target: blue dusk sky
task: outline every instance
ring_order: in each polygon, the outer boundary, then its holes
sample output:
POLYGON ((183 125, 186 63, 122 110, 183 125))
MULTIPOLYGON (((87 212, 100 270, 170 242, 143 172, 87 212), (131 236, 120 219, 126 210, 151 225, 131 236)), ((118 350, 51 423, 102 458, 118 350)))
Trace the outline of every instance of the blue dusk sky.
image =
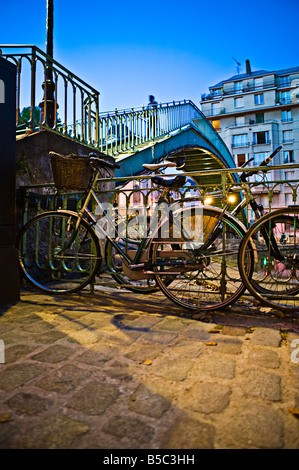
MULTIPOLYGON (((299 0, 253 0, 249 2, 192 0, 185 1, 171 0, 129 0, 125 1, 71 0, 54 0, 54 58, 60 63, 100 92, 100 110, 105 111, 147 105, 149 94, 153 94, 158 102, 189 99, 199 106, 201 94, 209 92, 209 87, 237 73, 235 58, 241 65, 240 73, 245 72, 245 60, 250 60, 252 70, 277 70, 299 66, 298 28, 299 0)), ((1 0, 0 44, 33 44, 46 52, 46 0, 15 0, 11 2, 1 0)))

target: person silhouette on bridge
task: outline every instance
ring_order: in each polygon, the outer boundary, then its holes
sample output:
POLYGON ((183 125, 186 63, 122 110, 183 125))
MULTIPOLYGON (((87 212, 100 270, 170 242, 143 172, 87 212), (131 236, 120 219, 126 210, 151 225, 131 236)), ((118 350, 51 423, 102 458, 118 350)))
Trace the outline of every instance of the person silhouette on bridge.
POLYGON ((158 130, 158 112, 157 107, 158 109, 158 104, 153 95, 149 95, 149 102, 147 108, 149 110, 148 117, 149 121, 148 122, 148 139, 153 138, 157 136, 158 130))

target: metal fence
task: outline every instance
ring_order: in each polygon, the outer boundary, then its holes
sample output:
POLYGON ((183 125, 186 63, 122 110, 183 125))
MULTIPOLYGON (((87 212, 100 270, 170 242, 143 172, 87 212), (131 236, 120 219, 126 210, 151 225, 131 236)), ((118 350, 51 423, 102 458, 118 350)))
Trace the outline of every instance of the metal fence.
MULTIPOLYGON (((179 190, 172 191, 173 200, 183 199, 188 202, 192 199, 204 203, 208 195, 211 200, 210 204, 222 207, 225 203, 227 196, 233 192, 236 196, 236 202, 232 203, 228 210, 233 211, 237 204, 247 196, 242 190, 243 183, 232 182, 231 173, 239 174, 245 170, 236 168, 232 169, 212 170, 197 172, 179 172, 187 177, 188 184, 179 190), (196 177, 214 176, 218 176, 220 183, 196 184, 196 177), (195 183, 190 185, 191 179, 195 183)), ((140 176, 109 178, 109 189, 100 189, 102 184, 108 181, 103 178, 98 180, 98 188, 96 192, 100 200, 122 208, 128 220, 131 213, 137 209, 145 213, 153 208, 157 202, 162 189, 153 184, 151 180, 154 175, 144 175, 140 176)), ((44 184, 40 185, 24 186, 18 189, 22 193, 20 199, 20 226, 36 214, 46 210, 56 209, 57 207, 76 211, 80 210, 84 196, 84 192, 56 192, 53 184, 44 184)), ((299 168, 299 164, 289 164, 285 165, 271 166, 271 171, 265 176, 249 176, 248 187, 259 203, 263 205, 266 213, 286 205, 299 204, 299 180, 274 180, 271 175, 274 171, 299 168)), ((247 208, 239 216, 248 227, 253 221, 250 209, 247 208)), ((247 167, 245 172, 254 172, 261 167, 247 167)), ((93 212, 96 206, 90 208, 93 212)))
POLYGON ((0 45, 2 56, 16 65, 17 71, 16 116, 17 133, 34 132, 43 128, 59 133, 88 145, 98 145, 98 128, 99 92, 52 58, 35 46, 21 45, 0 45), (29 115, 26 120, 22 115, 23 108, 29 108, 29 115))
MULTIPOLYGON (((145 106, 99 113, 99 92, 52 58, 35 46, 19 45, 0 45, 0 54, 6 59, 14 63, 17 69, 16 117, 17 133, 30 133, 42 129, 47 129, 73 139, 109 155, 115 156, 135 149, 140 146, 176 132, 191 124, 195 125, 200 131, 204 131, 211 140, 215 141, 215 131, 195 104, 188 100, 157 104, 153 106, 145 106), (28 111, 25 117, 22 112, 25 107, 28 111)), ((221 138, 217 136, 217 149, 220 145, 223 154, 224 145, 221 138)))

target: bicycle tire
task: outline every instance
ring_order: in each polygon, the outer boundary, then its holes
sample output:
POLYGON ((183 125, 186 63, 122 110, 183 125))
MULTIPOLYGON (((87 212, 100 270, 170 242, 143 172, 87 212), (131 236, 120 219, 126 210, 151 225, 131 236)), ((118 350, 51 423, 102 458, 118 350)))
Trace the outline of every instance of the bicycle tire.
POLYGON ((277 309, 286 312, 299 312, 299 261, 297 257, 299 258, 299 206, 289 206, 272 212, 267 214, 253 224, 246 234, 240 246, 238 261, 240 273, 241 277, 249 292, 263 305, 277 309), (254 263, 251 276, 249 278, 243 265, 249 249, 254 251, 254 263), (273 234, 279 251, 276 255, 267 240, 263 235, 264 233, 273 234), (289 234, 289 242, 282 244, 279 237, 282 230, 289 234))
MULTIPOLYGON (((177 239, 170 238, 151 240, 151 261, 158 285, 167 297, 176 304, 189 310, 204 311, 217 310, 227 307, 238 299, 242 295, 246 288, 240 277, 238 266, 238 251, 240 243, 245 234, 246 230, 241 222, 229 214, 223 214, 220 209, 202 206, 202 212, 201 241, 194 243, 186 242, 186 238, 182 235, 177 239), (201 249, 209 234, 218 223, 218 228, 214 230, 209 246, 203 252, 201 249), (219 225, 220 214, 223 219, 219 225)), ((187 210, 190 214, 190 208, 183 208, 174 215, 179 220, 188 220, 187 210)), ((249 253, 247 267, 250 273, 252 253, 249 253)), ((192 210, 191 208, 190 224, 196 226, 195 215, 192 223, 192 210)), ((163 225, 159 229, 163 234, 163 225)))
POLYGON ((77 292, 92 282, 100 267, 102 260, 101 249, 97 238, 93 230, 86 221, 81 220, 76 232, 75 228, 79 218, 77 214, 69 211, 49 211, 36 216, 27 223, 21 230, 17 238, 17 247, 19 254, 19 262, 22 273, 31 285, 44 292, 56 294, 63 294, 77 292))

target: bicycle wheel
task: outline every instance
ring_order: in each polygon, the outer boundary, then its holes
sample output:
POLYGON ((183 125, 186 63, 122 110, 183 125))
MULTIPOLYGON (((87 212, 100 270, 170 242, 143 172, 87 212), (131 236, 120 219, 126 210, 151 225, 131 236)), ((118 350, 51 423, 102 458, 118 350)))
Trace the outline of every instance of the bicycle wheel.
MULTIPOLYGON (((130 272, 129 268, 124 260, 109 240, 107 240, 105 248, 105 257, 107 265, 107 268, 113 278, 121 285, 128 290, 139 293, 148 294, 159 291, 159 287, 156 282, 154 275, 145 275, 140 271, 130 272)), ((120 238, 115 239, 115 241, 128 256, 134 257, 134 254, 139 246, 133 240, 129 242, 120 238)))
MULTIPOLYGON (((168 221, 165 222, 166 230, 161 227, 161 235, 152 241, 152 266, 156 276, 157 283, 166 296, 175 303, 185 308, 193 310, 216 310, 226 307, 238 299, 246 289, 240 278, 238 267, 238 253, 239 245, 245 233, 245 229, 240 222, 228 214, 223 216, 221 223, 219 217, 223 213, 215 208, 202 207, 202 214, 192 213, 192 208, 186 208, 178 212, 175 216, 174 222, 176 226, 187 227, 180 235, 164 237, 167 230, 168 221)), ((250 272, 252 252, 248 252, 247 268, 250 272)))
POLYGON ((242 279, 251 294, 264 305, 284 311, 294 312, 299 310, 299 207, 291 207, 291 206, 267 214, 253 224, 245 236, 243 241, 240 246, 239 259, 239 268, 242 279), (243 265, 249 251, 253 251, 254 255, 254 262, 252 275, 249 278, 243 265), (281 238, 282 233, 286 234, 286 239, 281 238))
POLYGON ((100 247, 95 233, 83 219, 75 231, 78 216, 69 212, 57 211, 42 213, 30 220, 22 229, 17 238, 17 245, 21 270, 26 279, 35 287, 45 292, 59 294, 75 292, 80 290, 90 283, 99 269, 102 260, 100 247))

